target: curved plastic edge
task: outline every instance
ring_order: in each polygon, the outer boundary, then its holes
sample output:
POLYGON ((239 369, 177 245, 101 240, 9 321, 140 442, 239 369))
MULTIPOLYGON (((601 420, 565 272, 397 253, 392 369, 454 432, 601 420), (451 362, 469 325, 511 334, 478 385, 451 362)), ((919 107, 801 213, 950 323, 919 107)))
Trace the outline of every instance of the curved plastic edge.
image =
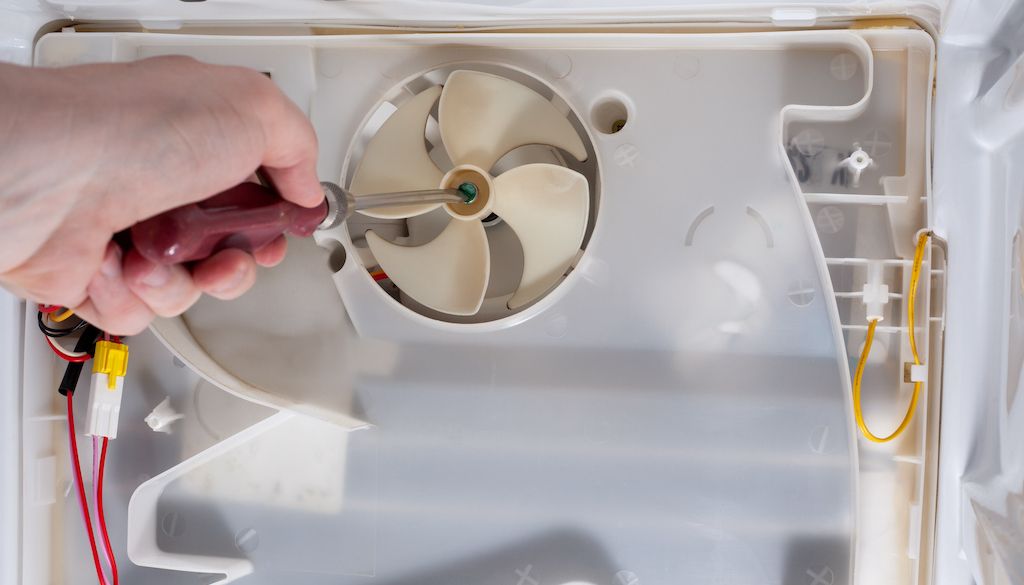
POLYGON ((369 423, 340 412, 316 406, 291 402, 252 385, 231 373, 209 356, 195 339, 184 322, 180 317, 155 320, 149 328, 165 347, 174 355, 202 377, 220 389, 245 400, 274 409, 309 416, 338 426, 351 431, 369 427, 369 423))
MULTIPOLYGON (((843 402, 846 413, 852 498, 850 514, 853 538, 850 554, 851 582, 856 582, 857 554, 859 548, 858 511, 859 489, 859 461, 857 433, 854 423, 852 396, 852 380, 844 342, 838 307, 823 248, 817 234, 807 203, 801 190, 793 167, 787 162, 784 166, 794 194, 801 208, 806 234, 809 239, 829 316, 838 367, 843 385, 843 402)), ((851 52, 860 59, 865 71, 865 81, 864 94, 860 100, 847 106, 820 106, 791 104, 782 109, 779 120, 778 135, 779 155, 783 161, 788 160, 785 145, 786 130, 789 124, 796 121, 825 122, 849 121, 855 119, 865 111, 872 95, 874 76, 874 59, 871 48, 867 41, 856 33, 843 31, 839 33, 822 32, 821 36, 806 33, 800 40, 817 44, 826 41, 835 44, 846 43, 851 52)))
POLYGON ((159 548, 157 541, 159 526, 157 511, 159 499, 167 486, 203 464, 281 425, 294 417, 293 413, 279 412, 184 461, 140 485, 131 497, 128 508, 127 529, 127 553, 132 562, 140 566, 185 572, 222 574, 225 578, 211 582, 213 585, 230 583, 253 573, 253 564, 247 559, 191 555, 165 552, 159 548))

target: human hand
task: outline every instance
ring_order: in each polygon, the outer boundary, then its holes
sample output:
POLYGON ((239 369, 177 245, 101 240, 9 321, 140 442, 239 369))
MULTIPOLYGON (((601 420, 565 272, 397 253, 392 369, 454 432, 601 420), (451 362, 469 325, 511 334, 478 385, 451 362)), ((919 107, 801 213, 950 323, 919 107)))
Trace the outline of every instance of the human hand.
POLYGON ((283 260, 286 244, 282 237, 250 255, 238 250, 224 250, 190 267, 156 265, 132 250, 126 253, 110 241, 114 234, 163 211, 207 198, 247 179, 258 168, 262 166, 284 199, 312 208, 324 199, 315 171, 317 146, 314 130, 300 110, 264 75, 248 69, 207 65, 185 57, 160 57, 131 63, 88 65, 57 69, 29 69, 0 64, 0 267, 0 284, 30 301, 73 308, 78 315, 111 334, 130 335, 142 331, 154 316, 180 315, 204 293, 223 299, 237 298, 254 283, 257 264, 271 266, 283 260))

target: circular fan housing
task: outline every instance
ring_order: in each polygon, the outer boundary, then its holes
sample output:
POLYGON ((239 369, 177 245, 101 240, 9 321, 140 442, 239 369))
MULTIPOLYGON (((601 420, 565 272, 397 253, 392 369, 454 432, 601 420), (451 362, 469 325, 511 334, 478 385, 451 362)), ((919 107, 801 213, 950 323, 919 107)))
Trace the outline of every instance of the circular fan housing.
POLYGON ((404 83, 368 118, 343 179, 356 197, 376 193, 425 189, 469 187, 477 196, 467 204, 416 204, 369 210, 355 214, 348 222, 348 231, 366 269, 386 292, 409 309, 438 320, 473 323, 500 319, 532 305, 555 289, 574 267, 589 238, 597 207, 598 175, 593 146, 579 117, 545 84, 521 72, 505 68, 461 66, 434 70, 404 83))

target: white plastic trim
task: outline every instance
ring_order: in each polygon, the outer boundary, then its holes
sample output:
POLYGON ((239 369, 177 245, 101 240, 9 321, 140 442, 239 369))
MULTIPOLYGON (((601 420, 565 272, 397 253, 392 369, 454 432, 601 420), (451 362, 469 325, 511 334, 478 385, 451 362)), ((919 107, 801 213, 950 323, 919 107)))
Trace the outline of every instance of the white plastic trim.
POLYGON ((246 559, 175 554, 162 551, 157 544, 157 535, 159 528, 157 509, 159 499, 166 487, 197 467, 291 420, 295 415, 283 412, 275 414, 169 469, 138 487, 129 502, 127 527, 128 531, 127 548, 130 559, 138 565, 156 568, 188 572, 224 574, 224 578, 214 582, 210 585, 229 583, 253 573, 253 564, 246 559))

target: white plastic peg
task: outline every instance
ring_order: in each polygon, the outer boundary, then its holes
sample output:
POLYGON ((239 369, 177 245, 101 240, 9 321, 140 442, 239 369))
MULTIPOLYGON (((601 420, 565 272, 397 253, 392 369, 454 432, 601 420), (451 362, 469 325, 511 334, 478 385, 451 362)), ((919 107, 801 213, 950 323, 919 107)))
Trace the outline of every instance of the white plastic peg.
POLYGON ((175 411, 170 405, 168 396, 160 403, 145 417, 145 421, 153 431, 167 433, 171 433, 170 425, 175 421, 184 418, 184 415, 175 411))
POLYGON ((865 306, 866 316, 869 322, 875 320, 881 322, 884 318, 884 308, 889 299, 889 290, 887 285, 882 282, 882 263, 875 261, 868 264, 868 272, 866 281, 863 287, 863 294, 862 299, 865 306))
POLYGON ((857 187, 859 183, 862 172, 875 164, 872 158, 859 145, 854 144, 855 149, 850 156, 840 161, 839 166, 846 169, 851 174, 852 186, 857 187))

